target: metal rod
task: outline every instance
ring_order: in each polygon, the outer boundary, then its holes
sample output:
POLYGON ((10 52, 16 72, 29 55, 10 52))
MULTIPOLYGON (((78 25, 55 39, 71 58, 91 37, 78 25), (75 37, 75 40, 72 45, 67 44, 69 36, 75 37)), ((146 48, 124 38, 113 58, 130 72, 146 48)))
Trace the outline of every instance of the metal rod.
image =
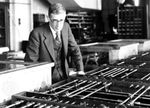
POLYGON ((115 77, 128 71, 130 69, 126 69, 118 73, 116 73, 116 74, 111 76, 111 77, 115 77))
POLYGON ((85 99, 86 98, 99 91, 106 87, 110 86, 112 83, 109 83, 100 88, 96 90, 85 96, 81 97, 81 99, 85 99))
POLYGON ((54 105, 49 105, 44 108, 54 108, 54 105))
POLYGON ((119 65, 126 63, 123 61, 119 63, 116 64, 119 65))
POLYGON ((143 80, 150 75, 150 73, 141 78, 141 80, 143 80))
POLYGON ((137 71, 139 69, 136 69, 132 71, 131 72, 126 74, 127 75, 122 76, 121 79, 128 76, 133 73, 137 71))
POLYGON ((20 104, 24 102, 24 100, 19 100, 21 101, 16 101, 15 103, 5 107, 6 108, 10 108, 15 107, 15 106, 20 104))
POLYGON ((139 92, 144 88, 146 87, 144 86, 143 86, 135 92, 126 99, 126 100, 119 104, 119 105, 123 105, 124 104, 129 100, 133 98, 134 96, 135 95, 139 92))
MULTIPOLYGON (((52 91, 56 91, 55 90, 63 87, 76 82, 79 80, 77 79, 72 81, 59 86, 51 89, 52 91)), ((47 94, 47 93, 51 91, 48 90, 41 93, 47 94)))
POLYGON ((139 97, 140 97, 146 92, 150 89, 150 85, 149 87, 146 88, 148 89, 146 89, 133 100, 130 102, 131 107, 139 97))
POLYGON ((119 68, 117 70, 112 72, 108 74, 107 75, 107 76, 111 76, 111 75, 119 72, 125 69, 119 68))
POLYGON ((133 60, 137 59, 137 57, 132 57, 131 60, 133 60))
POLYGON ((142 56, 148 55, 150 53, 148 52, 144 53, 143 52, 142 56))
POLYGON ((131 84, 129 88, 133 87, 134 85, 135 84, 131 84))
POLYGON ((143 62, 145 63, 142 63, 138 66, 141 67, 147 64, 148 63, 143 62))
POLYGON ((19 107, 22 108, 26 108, 30 107, 36 103, 34 102, 28 102, 25 106, 19 107))
POLYGON ((74 87, 78 86, 87 82, 87 80, 83 81, 79 83, 78 83, 75 85, 69 87, 58 92, 54 93, 54 95, 59 95, 57 94, 63 93, 63 92, 73 88, 74 87))
POLYGON ((101 74, 101 75, 106 76, 120 69, 118 68, 114 68, 106 72, 101 74))
POLYGON ((81 91, 74 94, 68 97, 73 97, 89 89, 102 83, 100 82, 97 83, 85 89, 81 90, 81 91))
POLYGON ((122 71, 121 72, 111 76, 111 77, 115 77, 123 73, 128 71, 130 69, 126 69, 122 71))
POLYGON ((38 108, 44 108, 48 105, 46 104, 44 104, 37 107, 38 108))
POLYGON ((67 94, 67 96, 69 96, 74 93, 84 89, 85 88, 92 85, 98 81, 95 81, 91 83, 82 87, 81 87, 78 89, 74 91, 67 94))
POLYGON ((146 80, 148 81, 150 78, 149 76, 146 80))
POLYGON ((54 88, 51 88, 54 90, 58 89, 70 84, 74 83, 78 81, 78 79, 74 80, 70 82, 64 84, 54 88))
POLYGON ((33 108, 35 108, 41 105, 41 103, 38 103, 34 105, 33 108))
POLYGON ((146 106, 147 108, 150 107, 150 104, 143 103, 139 102, 135 102, 134 104, 142 106, 146 106))
POLYGON ((109 69, 109 67, 108 67, 106 68, 105 68, 101 70, 90 74, 91 75, 93 75, 101 72, 109 69))

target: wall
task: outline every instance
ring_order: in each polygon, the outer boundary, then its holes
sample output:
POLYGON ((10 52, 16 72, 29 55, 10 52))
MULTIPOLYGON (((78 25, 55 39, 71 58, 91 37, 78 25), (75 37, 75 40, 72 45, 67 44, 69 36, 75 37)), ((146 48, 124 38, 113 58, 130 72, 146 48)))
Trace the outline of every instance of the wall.
POLYGON ((75 3, 79 3, 77 4, 83 8, 86 8, 89 9, 87 8, 92 9, 101 10, 101 0, 88 0, 88 3, 87 0, 74 0, 77 2, 75 3))
POLYGON ((29 0, 23 0, 25 1, 21 0, 22 1, 18 0, 10 0, 9 5, 9 9, 10 7, 9 11, 10 29, 10 50, 14 50, 17 51, 21 49, 21 44, 22 40, 27 40, 28 38, 29 32, 31 31, 32 27, 33 23, 32 25, 31 7, 31 1, 29 0))
MULTIPOLYGON (((8 36, 7 37, 9 38, 10 42, 8 46, 10 49, 11 50, 17 51, 21 50, 21 42, 24 40, 28 40, 29 36, 30 33, 33 28, 33 14, 36 13, 42 13, 47 15, 48 13, 48 5, 49 3, 44 0, 45 1, 41 0, 0 0, 0 2, 5 3, 7 3, 9 5, 8 14, 8 22, 9 22, 7 26, 9 26, 10 32, 8 36)), ((48 20, 47 17, 46 20, 48 20)))
POLYGON ((147 0, 148 10, 147 14, 148 12, 148 39, 150 39, 150 0, 147 0))
POLYGON ((8 2, 8 0, 0 0, 0 2, 8 2))
POLYGON ((46 0, 50 2, 50 3, 54 3, 58 2, 63 4, 67 10, 73 10, 78 11, 80 8, 80 10, 83 9, 90 9, 97 10, 101 10, 101 0, 87 0, 89 1, 85 0, 46 0))
POLYGON ((49 4, 50 3, 46 2, 46 0, 33 0, 33 14, 45 14, 46 16, 45 20, 48 21, 48 12, 49 4))

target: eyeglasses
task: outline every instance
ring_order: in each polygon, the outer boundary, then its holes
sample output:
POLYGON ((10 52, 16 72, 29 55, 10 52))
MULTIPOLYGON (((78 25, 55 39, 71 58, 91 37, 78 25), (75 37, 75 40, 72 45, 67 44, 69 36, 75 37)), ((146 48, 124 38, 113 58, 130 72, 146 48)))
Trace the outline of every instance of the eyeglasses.
POLYGON ((64 22, 65 19, 59 19, 61 20, 55 19, 50 19, 52 23, 60 23, 64 22))

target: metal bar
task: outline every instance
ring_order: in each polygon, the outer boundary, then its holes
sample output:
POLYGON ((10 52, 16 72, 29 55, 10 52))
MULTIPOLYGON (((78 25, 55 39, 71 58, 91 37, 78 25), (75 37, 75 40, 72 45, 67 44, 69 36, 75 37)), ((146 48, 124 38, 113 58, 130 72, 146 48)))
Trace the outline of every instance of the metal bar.
POLYGON ((95 81, 91 83, 82 87, 81 87, 78 89, 74 91, 67 94, 67 96, 69 96, 74 93, 84 89, 85 88, 92 85, 96 83, 98 81, 95 81))
POLYGON ((78 81, 78 79, 74 80, 70 82, 64 84, 54 88, 52 89, 54 90, 58 89, 70 84, 74 83, 78 81))
POLYGON ((106 72, 101 74, 102 76, 106 76, 120 69, 118 68, 114 68, 106 72))
POLYGON ((140 97, 146 92, 150 89, 150 85, 149 87, 146 88, 148 89, 146 89, 133 100, 130 102, 131 107, 133 104, 134 106, 135 101, 140 97))
MULTIPOLYGON (((78 79, 72 81, 59 86, 51 89, 51 91, 54 91, 57 89, 61 88, 70 84, 74 83, 78 81, 78 79)), ((46 93, 50 92, 50 90, 48 90, 41 93, 48 94, 46 93)))
POLYGON ((89 94, 85 96, 81 97, 81 99, 85 99, 86 98, 99 91, 106 87, 110 86, 112 83, 109 83, 107 84, 102 87, 98 89, 93 92, 92 92, 89 94))
POLYGON ((135 102, 134 104, 136 105, 145 106, 148 108, 150 107, 150 104, 147 104, 139 102, 135 102))
POLYGON ((116 64, 119 65, 126 63, 123 61, 119 63, 116 64))
POLYGON ((100 82, 97 83, 85 89, 81 90, 81 91, 74 94, 68 97, 73 97, 89 89, 102 83, 100 82))
POLYGON ((57 95, 63 92, 73 88, 74 87, 75 87, 87 82, 87 80, 83 81, 79 83, 78 83, 75 85, 69 87, 58 92, 54 93, 54 95, 57 95))
POLYGON ((108 67, 106 68, 105 68, 101 70, 90 74, 91 75, 93 75, 101 72, 109 69, 109 67, 108 67))
POLYGON ((149 76, 146 80, 148 81, 150 78, 149 76))
POLYGON ((137 57, 132 57, 131 60, 133 60, 137 59, 137 57))
POLYGON ((123 105, 124 104, 129 100, 131 99, 139 92, 144 88, 146 87, 144 86, 143 86, 135 92, 126 99, 126 100, 119 104, 119 105, 123 105))
POLYGON ((111 77, 115 77, 123 73, 128 71, 130 69, 126 69, 122 71, 121 72, 111 76, 111 77))
POLYGON ((28 102, 27 104, 19 108, 26 108, 30 107, 36 103, 34 102, 28 102))
POLYGON ((16 101, 15 103, 5 107, 6 108, 10 108, 15 107, 15 106, 20 104, 24 102, 24 100, 19 100, 21 101, 16 101))
POLYGON ((34 105, 33 108, 35 108, 41 105, 41 103, 38 103, 34 105))
POLYGON ((150 53, 148 52, 144 53, 143 52, 142 56, 148 55, 150 53))
POLYGON ((48 105, 47 104, 43 104, 37 107, 38 108, 44 108, 48 105))
POLYGON ((130 69, 124 69, 126 70, 122 71, 121 72, 111 76, 111 77, 115 77, 123 73, 128 71, 130 69))
POLYGON ((131 72, 126 74, 127 75, 122 76, 121 79, 128 76, 133 73, 137 71, 139 69, 136 69, 132 71, 131 72))
POLYGON ((150 75, 150 73, 141 78, 141 80, 143 80, 150 75))
POLYGON ((141 67, 147 64, 146 62, 142 63, 138 66, 141 67))
POLYGON ((118 68, 117 70, 112 72, 108 74, 107 75, 107 76, 111 76, 111 75, 119 72, 123 70, 122 68, 118 68))

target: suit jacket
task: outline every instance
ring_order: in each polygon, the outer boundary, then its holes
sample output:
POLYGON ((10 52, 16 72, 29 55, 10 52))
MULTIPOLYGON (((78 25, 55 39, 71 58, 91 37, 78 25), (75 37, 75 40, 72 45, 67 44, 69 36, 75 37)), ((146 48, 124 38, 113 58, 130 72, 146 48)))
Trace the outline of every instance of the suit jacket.
MULTIPOLYGON (((43 62, 47 61, 49 62, 53 62, 55 63, 54 47, 53 44, 53 36, 49 26, 49 23, 47 23, 39 27, 34 29, 30 34, 29 38, 29 42, 26 50, 26 54, 24 60, 28 62, 43 62)), ((62 43, 64 52, 63 56, 64 54, 66 73, 68 77, 68 70, 69 67, 68 62, 68 55, 70 51, 71 57, 72 55, 74 62, 75 60, 75 64, 77 71, 83 71, 83 65, 81 53, 79 48, 75 40, 71 30, 69 24, 65 22, 63 28, 61 32, 62 38, 62 43)))

